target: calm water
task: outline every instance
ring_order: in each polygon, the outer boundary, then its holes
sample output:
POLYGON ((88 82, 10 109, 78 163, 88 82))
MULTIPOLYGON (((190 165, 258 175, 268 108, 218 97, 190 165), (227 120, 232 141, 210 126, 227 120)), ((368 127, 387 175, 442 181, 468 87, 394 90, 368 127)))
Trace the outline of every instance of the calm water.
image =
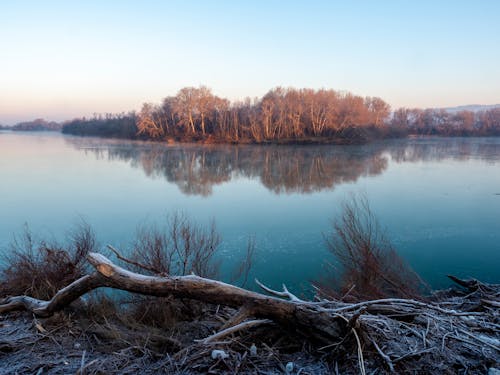
POLYGON ((0 246, 4 248, 15 232, 19 233, 26 221, 33 231, 45 236, 61 237, 81 216, 93 226, 102 245, 109 243, 125 248, 130 242, 137 226, 144 222, 157 222, 173 211, 182 211, 203 225, 213 217, 223 238, 222 255, 226 266, 231 267, 244 253, 248 236, 255 236, 257 249, 253 275, 275 287, 284 281, 297 290, 322 273, 324 261, 333 261, 325 247, 322 235, 328 233, 331 221, 340 211, 340 203, 354 192, 367 195, 373 209, 400 253, 426 281, 436 288, 448 285, 445 275, 471 276, 492 282, 500 282, 500 138, 455 139, 433 138, 388 141, 365 146, 223 146, 165 145, 73 137, 54 134, 0 132, 0 246))

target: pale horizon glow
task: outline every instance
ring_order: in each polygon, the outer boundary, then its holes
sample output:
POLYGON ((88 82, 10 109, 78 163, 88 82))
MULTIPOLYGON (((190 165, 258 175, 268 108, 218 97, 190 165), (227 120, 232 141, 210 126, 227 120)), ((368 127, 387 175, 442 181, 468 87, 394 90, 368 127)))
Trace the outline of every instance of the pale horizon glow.
POLYGON ((186 86, 208 85, 215 94, 236 100, 246 97, 260 97, 275 86, 326 88, 350 91, 359 95, 381 97, 394 107, 442 107, 472 104, 500 104, 500 2, 496 1, 362 1, 291 1, 265 0, 248 2, 230 1, 78 1, 21 1, 2 3, 0 15, 0 124, 7 125, 40 117, 58 121, 100 113, 138 110, 143 102, 156 102, 186 86))

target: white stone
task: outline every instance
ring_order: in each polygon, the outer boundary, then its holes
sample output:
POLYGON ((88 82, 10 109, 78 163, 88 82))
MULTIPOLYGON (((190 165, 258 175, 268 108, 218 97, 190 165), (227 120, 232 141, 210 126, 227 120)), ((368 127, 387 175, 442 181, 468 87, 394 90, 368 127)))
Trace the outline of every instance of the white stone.
POLYGON ((225 359, 229 357, 229 355, 223 350, 213 350, 211 353, 212 360, 213 359, 225 359))

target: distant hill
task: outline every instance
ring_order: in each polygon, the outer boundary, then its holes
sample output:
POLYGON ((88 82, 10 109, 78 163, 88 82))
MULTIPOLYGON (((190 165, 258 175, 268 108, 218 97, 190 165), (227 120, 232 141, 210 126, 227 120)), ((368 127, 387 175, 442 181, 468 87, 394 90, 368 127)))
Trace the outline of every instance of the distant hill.
POLYGON ((32 121, 21 122, 13 126, 11 129, 15 131, 61 131, 62 127, 62 124, 52 121, 50 122, 43 119, 36 119, 32 121))
POLYGON ((462 111, 469 111, 476 112, 488 110, 496 108, 500 108, 500 104, 488 105, 470 104, 472 105, 464 105, 460 106, 443 108, 445 110, 451 113, 462 111))

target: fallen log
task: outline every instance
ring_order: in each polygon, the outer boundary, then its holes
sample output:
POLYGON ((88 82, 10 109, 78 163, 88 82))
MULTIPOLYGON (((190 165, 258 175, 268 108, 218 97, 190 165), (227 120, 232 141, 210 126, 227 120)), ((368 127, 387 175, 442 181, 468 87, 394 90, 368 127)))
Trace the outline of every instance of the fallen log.
POLYGON ((43 301, 27 296, 19 296, 9 297, 0 302, 0 313, 19 310, 25 310, 31 312, 36 316, 47 317, 64 308, 83 295, 94 289, 105 287, 146 295, 162 297, 169 296, 192 299, 208 303, 224 305, 236 308, 245 308, 246 315, 270 319, 281 325, 295 329, 310 337, 328 341, 343 336, 347 327, 344 320, 335 312, 317 303, 302 301, 294 296, 284 288, 284 292, 278 292, 265 287, 268 292, 282 296, 287 295, 290 300, 265 295, 244 289, 222 282, 191 275, 183 276, 147 276, 126 270, 114 264, 105 256, 95 253, 90 253, 88 259, 96 271, 79 279, 57 292, 51 300, 43 301))

